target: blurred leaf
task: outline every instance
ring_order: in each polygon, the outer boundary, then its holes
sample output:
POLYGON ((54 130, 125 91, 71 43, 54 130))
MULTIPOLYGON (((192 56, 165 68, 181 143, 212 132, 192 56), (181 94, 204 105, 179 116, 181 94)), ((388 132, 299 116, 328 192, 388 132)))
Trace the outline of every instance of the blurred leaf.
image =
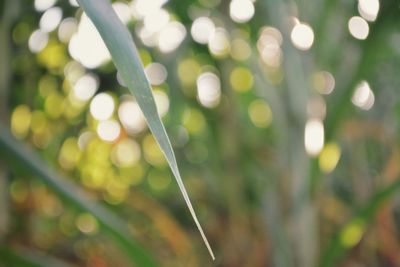
POLYGON ((142 111, 145 116, 150 129, 161 148, 175 177, 186 203, 206 246, 212 258, 214 259, 214 255, 195 213, 180 175, 174 153, 165 129, 158 114, 154 99, 134 42, 129 32, 119 19, 110 4, 109 0, 80 0, 78 1, 96 27, 109 50, 116 66, 131 93, 134 95, 142 111))
POLYGON ((54 258, 47 255, 41 254, 24 249, 18 252, 7 248, 0 245, 0 263, 4 263, 9 264, 6 266, 15 267, 55 267, 53 266, 62 267, 72 267, 75 265, 71 265, 54 258))
POLYGON ((132 238, 125 224, 116 216, 89 198, 85 194, 80 188, 68 181, 68 180, 49 168, 36 154, 14 138, 9 132, 4 125, 0 124, 0 152, 4 158, 13 163, 17 163, 19 167, 25 168, 35 175, 42 179, 63 198, 77 207, 82 210, 91 213, 97 219, 104 230, 110 234, 136 263, 140 266, 146 266, 153 267, 158 266, 145 249, 132 238))
POLYGON ((393 54, 388 53, 389 50, 387 38, 388 30, 394 25, 398 24, 398 9, 395 4, 389 1, 382 1, 380 9, 380 13, 385 15, 380 15, 374 23, 370 25, 370 32, 368 37, 361 45, 361 57, 351 77, 346 86, 337 92, 333 103, 328 108, 326 123, 326 140, 328 141, 334 138, 337 130, 341 128, 337 126, 346 118, 352 106, 351 97, 357 84, 363 79, 367 79, 373 70, 380 65, 379 63, 388 59, 393 58, 393 54))
POLYGON ((400 180, 396 180, 372 196, 366 204, 363 209, 359 210, 351 220, 340 229, 327 247, 327 249, 322 254, 322 256, 319 267, 325 267, 334 266, 340 258, 344 256, 346 252, 355 246, 361 239, 367 225, 372 219, 381 205, 396 193, 400 188, 400 180), (345 237, 345 235, 349 235, 350 239, 345 237))

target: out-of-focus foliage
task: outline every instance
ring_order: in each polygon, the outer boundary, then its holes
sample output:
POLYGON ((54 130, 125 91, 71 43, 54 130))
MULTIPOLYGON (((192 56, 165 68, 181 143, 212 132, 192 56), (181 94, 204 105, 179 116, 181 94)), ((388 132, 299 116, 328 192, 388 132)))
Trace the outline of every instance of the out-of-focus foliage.
MULTIPOLYGON (((400 218, 397 180, 400 173, 399 131, 400 9, 394 1, 364 0, 354 1, 200 0, 194 1, 135 0, 113 2, 114 9, 131 32, 136 43, 161 116, 171 139, 187 189, 216 256, 216 266, 400 266, 400 218)), ((131 236, 155 256, 161 266, 208 266, 212 264, 179 193, 167 164, 147 126, 137 103, 127 90, 95 28, 74 1, 41 0, 29 1, 5 0, 0 5, 0 35, 0 53, 10 56, 10 64, 3 64, 5 57, 0 57, 0 80, 1 114, 16 139, 31 145, 49 165, 81 187, 94 199, 125 219, 131 236), (17 17, 11 20, 7 8, 16 1, 20 4, 17 17)), ((23 251, 41 251, 74 266, 132 266, 129 258, 103 233, 95 216, 71 206, 45 185, 42 179, 19 171, 25 167, 17 162, 6 171, 6 165, 1 165, 0 181, 6 180, 8 204, 0 206, 0 217, 9 216, 7 231, 0 238, 0 266, 24 255, 23 251)), ((3 160, 8 154, 0 151, 3 160)))
POLYGON ((109 51, 119 74, 123 81, 134 97, 142 113, 146 120, 149 129, 164 155, 173 174, 190 213, 209 252, 212 259, 215 260, 215 257, 194 210, 181 176, 173 149, 167 133, 159 114, 158 108, 152 93, 150 82, 143 68, 137 48, 130 33, 127 29, 114 10, 110 2, 106 0, 99 0, 95 1, 89 0, 78 0, 78 2, 93 23, 109 51))

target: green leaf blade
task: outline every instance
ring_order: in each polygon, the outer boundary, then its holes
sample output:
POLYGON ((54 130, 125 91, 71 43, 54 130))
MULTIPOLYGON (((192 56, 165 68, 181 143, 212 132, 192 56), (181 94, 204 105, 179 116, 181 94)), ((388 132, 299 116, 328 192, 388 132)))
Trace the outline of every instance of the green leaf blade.
POLYGON ((135 45, 129 32, 119 19, 110 4, 109 0, 78 0, 80 5, 96 27, 109 51, 116 67, 120 73, 129 90, 135 97, 146 119, 148 125, 166 158, 169 165, 174 175, 187 206, 207 248, 213 260, 215 259, 213 252, 198 220, 185 187, 181 178, 175 156, 169 139, 163 124, 158 114, 156 105, 152 94, 150 85, 147 79, 135 45))

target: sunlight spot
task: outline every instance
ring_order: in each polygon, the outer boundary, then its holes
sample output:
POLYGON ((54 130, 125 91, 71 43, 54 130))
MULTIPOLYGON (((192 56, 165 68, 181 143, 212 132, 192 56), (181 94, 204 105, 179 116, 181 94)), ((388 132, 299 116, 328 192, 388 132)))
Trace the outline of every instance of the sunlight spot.
POLYGON ((39 30, 34 31, 31 35, 29 39, 28 44, 30 51, 34 53, 38 53, 39 52, 45 48, 48 42, 48 34, 45 32, 39 29, 39 30))
POLYGON ((131 99, 126 99, 128 100, 123 100, 119 107, 118 111, 118 115, 121 122, 126 131, 131 134, 135 134, 139 133, 145 129, 146 127, 146 122, 143 114, 139 106, 136 101, 131 99))
POLYGON ((281 46, 282 44, 283 39, 282 35, 279 30, 273 27, 263 27, 260 32, 260 35, 257 44, 258 49, 261 50, 262 50, 262 48, 270 43, 276 44, 277 46, 281 46))
POLYGON ((107 183, 106 188, 106 193, 104 196, 105 200, 109 203, 114 205, 121 204, 127 197, 129 193, 128 189, 126 184, 122 183, 119 180, 113 179, 107 183))
POLYGON ((166 10, 162 9, 160 9, 153 13, 148 14, 144 19, 144 25, 145 29, 151 33, 155 33, 161 31, 168 23, 170 19, 170 15, 169 14, 166 10))
POLYGON ((307 24, 301 23, 297 23, 294 27, 291 33, 291 39, 295 47, 301 50, 306 50, 310 49, 313 44, 314 40, 314 33, 311 27, 307 24))
POLYGON ((190 134, 201 134, 202 132, 206 127, 206 121, 203 114, 197 109, 191 108, 185 110, 183 116, 182 121, 185 128, 186 129, 187 129, 190 134))
POLYGON ((353 16, 349 21, 348 24, 348 28, 351 35, 355 38, 360 40, 364 40, 368 37, 369 31, 369 26, 367 22, 361 17, 357 16, 353 16))
POLYGON ((313 86, 319 93, 327 95, 331 93, 333 90, 335 86, 335 80, 332 74, 326 71, 320 71, 313 74, 312 79, 313 86))
POLYGON ((163 29, 160 33, 158 42, 158 46, 161 52, 165 53, 169 53, 173 51, 178 48, 178 47, 182 42, 185 38, 186 34, 186 28, 180 23, 176 21, 172 21, 174 22, 167 23, 169 24, 165 27, 163 29))
POLYGON ((324 127, 322 121, 319 119, 310 119, 306 122, 304 138, 305 142, 306 153, 313 157, 317 156, 321 151, 323 149, 324 143, 324 127))
POLYGON ((58 36, 59 40, 65 43, 68 43, 72 37, 76 32, 78 28, 78 23, 76 19, 74 18, 65 18, 61 23, 58 30, 58 36))
POLYGON ((231 72, 230 77, 230 82, 232 87, 235 91, 242 92, 246 92, 250 90, 252 88, 253 84, 253 76, 250 70, 246 68, 241 67, 237 67, 231 72))
POLYGON ((64 74, 66 78, 69 82, 73 84, 81 77, 85 74, 85 70, 84 67, 78 62, 73 60, 64 66, 64 74))
POLYGON ((358 84, 354 93, 352 97, 352 103, 358 107, 364 110, 369 110, 373 106, 375 101, 375 97, 374 94, 369 85, 367 81, 363 81, 358 84))
POLYGON ((211 108, 215 107, 219 104, 221 95, 221 87, 220 80, 216 74, 209 72, 205 72, 207 73, 202 73, 197 79, 197 87, 198 99, 201 104, 206 107, 211 108))
POLYGON ((158 90, 154 90, 153 93, 154 99, 157 107, 158 113, 160 116, 161 117, 165 116, 169 109, 169 100, 168 96, 165 92, 158 90))
POLYGON ((370 21, 375 21, 379 12, 380 6, 379 0, 359 0, 358 6, 358 10, 360 14, 365 20, 370 21))
POLYGON ((124 139, 116 145, 113 149, 111 153, 111 159, 116 166, 123 167, 128 167, 132 166, 138 162, 141 156, 140 146, 134 140, 130 139, 124 139))
POLYGON ((232 45, 231 54, 232 58, 238 61, 243 61, 249 59, 249 58, 251 55, 251 48, 247 41, 243 39, 239 38, 237 38, 232 41, 232 45))
POLYGON ((253 124, 257 127, 262 128, 266 128, 271 124, 272 120, 272 112, 268 104, 268 103, 261 99, 259 99, 254 101, 249 105, 248 112, 249 116, 253 124))
POLYGON ((145 45, 149 47, 154 47, 158 45, 159 37, 159 33, 155 32, 151 32, 145 27, 139 24, 137 24, 137 26, 135 29, 135 30, 137 34, 145 45))
POLYGON ((64 95, 62 95, 56 92, 52 92, 46 97, 44 105, 44 109, 46 113, 49 118, 56 119, 60 118, 64 111, 65 105, 64 99, 64 95))
POLYGON ((341 150, 338 144, 336 143, 329 143, 324 146, 324 147, 319 157, 319 166, 321 170, 325 173, 329 173, 333 171, 338 163, 341 155, 341 150))
POLYGON ((202 44, 207 44, 211 35, 213 32, 215 28, 215 26, 213 22, 210 18, 206 17, 200 17, 196 19, 195 19, 192 25, 191 30, 191 34, 194 40, 199 43, 202 44))
POLYGON ((91 140, 95 137, 94 133, 90 131, 86 131, 81 134, 80 135, 78 139, 78 146, 81 151, 84 151, 87 147, 91 140))
POLYGON ((239 23, 243 23, 247 22, 254 16, 255 10, 253 2, 249 0, 232 0, 230 3, 230 16, 235 22, 239 23))
POLYGON ((147 162, 154 166, 165 166, 167 163, 161 150, 159 146, 154 138, 151 134, 147 134, 143 140, 143 148, 144 156, 147 162))
POLYGON ((362 237, 365 230, 365 224, 364 222, 360 220, 356 220, 356 221, 350 223, 341 231, 340 236, 340 240, 343 246, 347 248, 354 246, 358 243, 359 243, 362 237))
POLYGON ((32 112, 31 119, 30 127, 34 133, 41 133, 45 131, 48 125, 48 122, 44 112, 36 110, 37 111, 32 112))
POLYGON ((216 28, 210 36, 208 46, 211 53, 217 57, 223 57, 227 55, 230 51, 230 45, 228 32, 223 28, 216 28))
POLYGON ((45 32, 50 32, 56 29, 60 23, 62 18, 62 13, 63 15, 62 9, 58 7, 53 7, 48 9, 47 9, 43 15, 42 16, 39 22, 40 29, 45 32))
POLYGON ((261 52, 261 56, 263 60, 268 66, 276 68, 279 67, 282 61, 282 56, 283 54, 281 48, 277 44, 273 43, 269 43, 269 44, 265 46, 263 50, 261 52))
POLYGON ((77 80, 73 87, 74 96, 79 100, 82 101, 88 101, 96 92, 99 86, 98 77, 93 74, 86 74, 77 80))
POLYGON ((167 77, 167 71, 163 64, 157 63, 151 63, 145 67, 145 73, 147 78, 151 85, 160 85, 165 82, 165 81, 167 77))
POLYGON ((116 2, 111 5, 119 18, 125 25, 128 24, 131 19, 132 14, 131 13, 130 7, 126 4, 122 2, 116 2))
POLYGON ((29 107, 25 105, 20 105, 15 108, 11 116, 11 130, 14 136, 19 139, 22 139, 26 137, 29 131, 30 126, 31 122, 31 117, 32 115, 29 107))
POLYGON ((57 91, 59 84, 56 77, 51 75, 43 75, 38 82, 38 90, 41 97, 45 97, 54 92, 57 91))
POLYGON ((139 19, 143 18, 147 15, 155 12, 162 7, 162 5, 169 1, 167 0, 135 0, 131 2, 131 10, 134 16, 139 19))
POLYGON ((44 11, 52 7, 56 2, 56 0, 35 0, 34 2, 34 6, 37 11, 44 11))
POLYGON ((98 93, 92 100, 90 104, 90 111, 93 117, 97 120, 103 121, 108 119, 112 116, 115 106, 113 98, 108 94, 106 93, 98 93))
POLYGON ((196 80, 201 71, 201 68, 198 62, 190 57, 186 59, 185 59, 180 62, 179 63, 178 68, 178 72, 179 78, 181 81, 183 85, 182 89, 186 92, 188 93, 192 93, 192 90, 189 91, 189 88, 191 88, 196 84, 196 80))
POLYGON ((120 85, 123 87, 127 87, 127 86, 121 75, 119 71, 117 71, 116 76, 117 81, 119 84, 120 85))
POLYGON ((74 59, 78 61, 83 65, 88 68, 95 68, 103 64, 111 59, 109 52, 104 43, 100 35, 95 27, 88 17, 83 13, 80 20, 77 33, 73 35, 70 41, 68 49, 70 54, 74 59))
POLYGON ((79 5, 77 1, 78 0, 69 0, 69 4, 74 7, 79 7, 79 5))
POLYGON ((121 130, 120 124, 117 121, 113 120, 106 120, 100 122, 97 127, 97 132, 99 137, 103 140, 108 142, 112 142, 116 140, 119 137, 121 130))
POLYGON ((76 219, 76 225, 79 230, 83 233, 88 234, 94 234, 96 233, 98 229, 98 225, 97 221, 91 214, 87 213, 82 213, 84 214, 80 214, 76 219))
POLYGON ((259 39, 257 41, 257 48, 265 64, 271 67, 275 68, 279 67, 282 61, 282 52, 281 48, 282 40, 282 36, 280 32, 276 28, 270 27, 263 27, 260 33, 259 39))
POLYGON ((58 160, 62 168, 66 170, 73 170, 77 165, 81 156, 77 140, 73 137, 71 137, 66 139, 61 147, 59 154, 58 160))

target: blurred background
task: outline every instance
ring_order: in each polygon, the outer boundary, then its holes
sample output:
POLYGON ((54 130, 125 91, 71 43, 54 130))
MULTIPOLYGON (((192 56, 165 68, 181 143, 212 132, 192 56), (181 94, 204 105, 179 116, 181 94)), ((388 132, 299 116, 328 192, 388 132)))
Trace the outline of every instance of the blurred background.
MULTIPOLYGON (((113 1, 112 6, 135 40, 161 116, 173 145, 186 187, 216 256, 216 261, 212 262, 189 213, 169 168, 148 128, 136 101, 128 92, 113 64, 109 53, 92 23, 73 0, 1 0, 0 5, 0 106, 1 128, 8 129, 16 139, 32 148, 47 165, 84 190, 91 198, 116 214, 128 225, 131 236, 163 266, 275 266, 279 267, 344 266, 400 266, 400 199, 399 195, 400 153, 400 10, 397 1, 361 0, 357 1, 333 0, 298 1, 258 0, 149 0, 113 1)), ((31 266, 20 262, 39 258, 42 264, 32 266, 134 266, 127 256, 101 228, 96 217, 67 203, 38 176, 24 170, 24 165, 16 160, 10 164, 8 151, 3 146, 0 155, 0 266, 31 266)))

